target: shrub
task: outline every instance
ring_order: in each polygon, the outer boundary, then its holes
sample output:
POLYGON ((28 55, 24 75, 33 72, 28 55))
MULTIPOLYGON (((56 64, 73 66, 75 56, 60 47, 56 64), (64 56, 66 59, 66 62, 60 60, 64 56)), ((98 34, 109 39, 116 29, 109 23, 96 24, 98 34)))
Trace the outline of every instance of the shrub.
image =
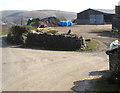
POLYGON ((27 26, 17 25, 16 26, 12 26, 10 29, 10 31, 7 37, 7 41, 13 44, 17 44, 17 45, 25 43, 25 39, 27 38, 28 33, 32 33, 34 30, 32 29, 35 29, 31 26, 27 26))

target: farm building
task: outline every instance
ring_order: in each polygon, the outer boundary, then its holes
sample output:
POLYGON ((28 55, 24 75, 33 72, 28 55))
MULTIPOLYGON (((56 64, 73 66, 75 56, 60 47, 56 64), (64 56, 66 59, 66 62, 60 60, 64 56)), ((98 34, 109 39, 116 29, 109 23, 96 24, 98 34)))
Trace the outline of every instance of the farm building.
POLYGON ((113 17, 115 14, 115 10, 114 9, 112 10, 99 9, 95 10, 97 9, 89 9, 91 8, 88 9, 83 11, 79 13, 77 13, 77 23, 78 25, 83 24, 111 24, 112 22, 113 17))
POLYGON ((113 31, 120 31, 120 1, 118 5, 119 6, 115 6, 115 16, 113 20, 112 27, 113 31))

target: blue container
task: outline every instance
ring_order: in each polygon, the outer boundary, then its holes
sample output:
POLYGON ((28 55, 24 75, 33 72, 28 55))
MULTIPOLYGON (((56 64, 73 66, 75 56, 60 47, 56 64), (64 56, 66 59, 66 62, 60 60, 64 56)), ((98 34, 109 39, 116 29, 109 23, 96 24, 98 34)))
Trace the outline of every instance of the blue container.
POLYGON ((70 21, 68 21, 68 26, 72 26, 72 22, 70 21))
POLYGON ((72 26, 73 25, 71 21, 60 21, 59 24, 61 26, 72 26))
POLYGON ((63 26, 63 21, 60 21, 59 24, 61 26, 63 26))

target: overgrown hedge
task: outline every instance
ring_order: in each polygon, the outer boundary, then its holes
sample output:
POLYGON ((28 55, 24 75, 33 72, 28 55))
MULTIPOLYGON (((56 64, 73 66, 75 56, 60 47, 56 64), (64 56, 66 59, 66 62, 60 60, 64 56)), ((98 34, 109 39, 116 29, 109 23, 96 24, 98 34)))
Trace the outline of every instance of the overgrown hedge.
POLYGON ((10 29, 10 31, 7 37, 7 41, 13 44, 18 44, 16 45, 23 44, 25 42, 25 38, 26 39, 28 34, 31 33, 34 28, 31 26, 26 26, 19 25, 15 26, 12 26, 10 29))

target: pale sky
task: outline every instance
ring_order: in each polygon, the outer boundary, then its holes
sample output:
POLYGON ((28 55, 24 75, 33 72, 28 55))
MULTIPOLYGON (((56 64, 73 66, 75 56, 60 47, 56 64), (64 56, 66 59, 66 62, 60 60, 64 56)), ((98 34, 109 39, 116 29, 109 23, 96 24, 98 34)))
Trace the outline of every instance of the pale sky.
POLYGON ((118 5, 118 3, 120 0, 0 0, 0 10, 37 10, 46 9, 61 10, 65 11, 78 12, 82 11, 89 8, 98 9, 115 9, 115 5, 118 5))

